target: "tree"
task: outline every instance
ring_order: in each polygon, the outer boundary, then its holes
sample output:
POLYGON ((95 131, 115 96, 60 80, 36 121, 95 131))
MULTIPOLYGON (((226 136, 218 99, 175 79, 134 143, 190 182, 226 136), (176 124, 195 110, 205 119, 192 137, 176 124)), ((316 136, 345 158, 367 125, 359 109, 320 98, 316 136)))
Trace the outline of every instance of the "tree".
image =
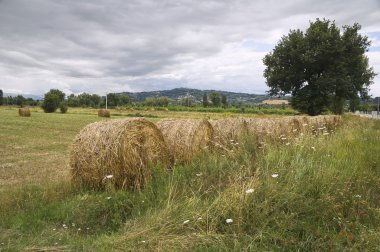
POLYGON ((18 105, 19 106, 23 106, 25 103, 26 99, 21 95, 16 95, 18 96, 14 97, 14 104, 18 105))
POLYGON ((156 101, 156 105, 162 107, 167 107, 169 103, 169 101, 168 97, 164 96, 161 96, 157 98, 156 101))
POLYGON ((119 97, 119 101, 121 105, 130 105, 132 101, 130 97, 131 96, 125 95, 120 95, 119 97))
POLYGON ((149 107, 154 106, 155 102, 154 98, 152 97, 146 97, 145 100, 144 104, 146 105, 144 106, 151 106, 149 107))
POLYGON ((43 107, 44 112, 49 113, 55 112, 61 102, 64 101, 65 94, 61 91, 57 89, 51 89, 49 92, 45 93, 44 98, 44 100, 42 104, 42 109, 43 107))
POLYGON ((0 105, 3 105, 3 92, 0 88, 0 105))
POLYGON ((209 104, 207 95, 205 92, 203 95, 203 107, 208 107, 209 104))
POLYGON ((78 98, 79 106, 83 107, 87 107, 91 106, 91 95, 85 92, 81 93, 83 94, 78 95, 78 98))
POLYGON ((62 113, 66 113, 68 109, 68 102, 66 101, 62 101, 59 105, 60 112, 62 113))
POLYGON ((365 55, 370 45, 369 37, 358 34, 361 26, 356 23, 352 26, 343 26, 342 31, 331 21, 318 19, 314 22, 310 22, 309 28, 304 32, 297 30, 291 30, 287 36, 283 36, 272 52, 266 55, 263 60, 265 66, 264 75, 267 84, 270 88, 269 95, 283 95, 288 94, 292 95, 291 105, 300 112, 315 115, 330 110, 337 114, 342 114, 346 102, 368 97, 368 88, 373 82, 375 75, 373 68, 368 66, 368 59, 365 55))
POLYGON ((78 97, 73 94, 70 94, 67 99, 68 106, 73 107, 78 107, 79 105, 79 101, 78 97))
POLYGON ((224 109, 225 108, 228 106, 227 96, 226 95, 222 95, 221 103, 224 109))
POLYGON ((221 104, 221 98, 219 93, 217 92, 212 92, 210 96, 210 99, 214 107, 219 107, 221 104))
POLYGON ((115 94, 117 93, 109 93, 108 95, 107 93, 107 98, 108 106, 113 107, 114 107, 118 106, 120 101, 119 100, 119 96, 115 94))

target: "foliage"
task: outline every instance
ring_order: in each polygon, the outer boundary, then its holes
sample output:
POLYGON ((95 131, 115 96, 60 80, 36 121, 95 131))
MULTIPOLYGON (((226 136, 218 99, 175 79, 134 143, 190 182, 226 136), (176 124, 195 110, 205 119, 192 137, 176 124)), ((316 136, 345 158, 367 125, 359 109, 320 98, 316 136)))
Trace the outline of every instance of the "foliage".
POLYGON ((58 108, 60 103, 64 101, 65 95, 63 92, 57 89, 52 89, 44 95, 44 100, 41 107, 42 107, 45 113, 50 113, 55 112, 57 108, 58 108))
POLYGON ((153 97, 147 97, 145 100, 144 105, 147 106, 151 106, 149 107, 154 106, 154 102, 155 104, 154 99, 153 97))
POLYGON ((3 92, 1 88, 0 91, 0 106, 3 105, 3 92))
POLYGON ((226 108, 228 105, 227 96, 226 95, 222 95, 221 102, 223 108, 226 108))
POLYGON ((208 107, 209 104, 207 94, 208 93, 204 93, 203 95, 202 102, 203 107, 206 107, 204 108, 208 107))
POLYGON ((212 103, 212 106, 216 107, 220 107, 221 103, 221 100, 220 93, 216 92, 212 92, 210 95, 210 99, 212 103))
POLYGON ((78 97, 73 94, 71 94, 67 97, 68 105, 68 106, 73 107, 79 107, 79 101, 78 97))
POLYGON ((342 32, 332 21, 318 19, 311 23, 305 33, 300 30, 291 30, 287 36, 283 36, 272 52, 266 55, 263 60, 266 67, 264 73, 271 95, 277 95, 292 94, 293 98, 291 102, 292 106, 301 112, 316 115, 330 110, 338 114, 342 114, 346 100, 354 101, 368 96, 368 89, 375 75, 373 68, 368 66, 368 59, 365 55, 370 45, 369 37, 358 34, 362 26, 356 23, 352 26, 343 26, 342 32))
POLYGON ((68 105, 67 101, 62 101, 59 105, 60 112, 62 113, 66 113, 68 109, 68 105))

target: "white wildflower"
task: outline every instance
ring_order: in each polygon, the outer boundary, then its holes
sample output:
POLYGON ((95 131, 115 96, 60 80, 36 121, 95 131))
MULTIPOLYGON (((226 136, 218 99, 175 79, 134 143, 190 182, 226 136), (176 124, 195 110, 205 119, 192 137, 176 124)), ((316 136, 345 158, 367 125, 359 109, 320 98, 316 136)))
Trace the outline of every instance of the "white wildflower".
POLYGON ((106 174, 105 179, 109 179, 113 178, 113 175, 107 175, 106 174))
POLYGON ((186 220, 182 223, 185 224, 186 224, 190 222, 190 220, 186 220))
POLYGON ((253 193, 255 190, 251 188, 249 189, 248 189, 244 192, 247 194, 253 193))
POLYGON ((111 199, 111 197, 106 197, 107 200, 111 199))
POLYGON ((226 223, 228 224, 233 223, 233 219, 226 219, 226 223))
POLYGON ((66 224, 61 225, 63 226, 63 228, 67 229, 68 228, 66 224))
POLYGON ((197 173, 196 176, 198 177, 202 176, 202 173, 197 173))
POLYGON ((202 217, 200 217, 196 220, 202 220, 202 217))
POLYGON ((272 178, 276 178, 280 175, 279 174, 275 173, 271 175, 272 178))
POLYGON ((78 231, 81 231, 81 228, 78 228, 78 231))
POLYGON ((314 146, 312 146, 311 149, 315 151, 316 150, 314 146))
POLYGON ((291 144, 289 143, 288 141, 285 145, 287 146, 291 144))

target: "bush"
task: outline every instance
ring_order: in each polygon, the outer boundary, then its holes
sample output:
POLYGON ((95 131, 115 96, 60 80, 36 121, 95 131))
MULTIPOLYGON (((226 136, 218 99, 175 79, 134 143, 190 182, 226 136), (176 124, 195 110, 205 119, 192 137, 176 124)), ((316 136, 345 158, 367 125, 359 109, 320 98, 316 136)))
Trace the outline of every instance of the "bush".
POLYGON ((66 113, 68 109, 68 105, 66 101, 64 101, 59 104, 59 108, 61 113, 66 113))
POLYGON ((58 107, 59 107, 60 103, 64 101, 65 94, 61 91, 56 89, 52 89, 44 95, 44 100, 41 106, 45 113, 50 113, 55 112, 58 107))

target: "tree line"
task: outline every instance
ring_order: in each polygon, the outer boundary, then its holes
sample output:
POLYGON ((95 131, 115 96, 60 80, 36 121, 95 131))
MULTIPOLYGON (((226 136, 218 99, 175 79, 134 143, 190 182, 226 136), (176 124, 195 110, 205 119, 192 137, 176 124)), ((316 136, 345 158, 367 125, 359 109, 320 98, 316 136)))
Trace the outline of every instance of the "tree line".
POLYGON ((217 92, 213 92, 209 94, 204 93, 202 102, 199 102, 190 97, 183 97, 175 101, 165 96, 155 97, 147 97, 143 102, 133 102, 130 96, 122 94, 111 93, 107 94, 107 98, 96 94, 89 94, 85 92, 79 95, 71 94, 67 96, 63 91, 56 89, 52 89, 44 94, 44 98, 41 100, 35 100, 31 98, 24 98, 22 95, 3 97, 3 91, 0 89, 0 105, 34 106, 41 106, 45 112, 54 112, 59 108, 62 112, 66 112, 68 107, 83 107, 102 108, 106 107, 106 100, 107 102, 107 106, 111 108, 122 106, 137 106, 160 107, 167 107, 170 105, 178 105, 191 107, 195 106, 212 107, 221 107, 226 108, 228 105, 227 97, 217 92))

